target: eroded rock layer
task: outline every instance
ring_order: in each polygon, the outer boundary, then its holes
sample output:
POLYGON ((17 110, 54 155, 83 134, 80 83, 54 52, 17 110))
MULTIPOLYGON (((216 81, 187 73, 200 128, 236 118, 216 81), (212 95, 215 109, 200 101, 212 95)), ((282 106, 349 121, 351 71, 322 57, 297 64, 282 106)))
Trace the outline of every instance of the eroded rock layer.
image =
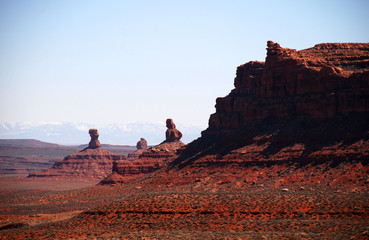
POLYGON ((132 162, 126 161, 117 161, 113 163, 113 167, 112 169, 113 173, 117 173, 123 176, 137 175, 137 174, 153 172, 155 170, 159 168, 159 161, 154 161, 156 160, 147 161, 137 160, 132 162))
POLYGON ((238 67, 234 83, 235 87, 228 96, 216 100, 216 113, 210 116, 209 127, 205 134, 219 130, 236 129, 247 126, 251 121, 264 119, 268 117, 280 117, 293 116, 302 118, 325 119, 342 114, 346 114, 354 112, 368 112, 369 108, 369 44, 319 44, 309 49, 298 51, 292 49, 282 48, 276 43, 268 41, 266 62, 250 62, 238 67))
POLYGON ((132 152, 128 154, 127 159, 128 160, 132 161, 138 159, 142 154, 144 152, 147 150, 147 141, 143 138, 141 138, 140 141, 138 141, 136 145, 137 149, 135 152, 132 152))
POLYGON ((102 148, 100 143, 98 139, 99 134, 97 129, 90 129, 89 134, 91 138, 88 147, 77 153, 66 156, 63 160, 55 162, 53 166, 50 168, 38 173, 31 174, 27 177, 70 177, 95 178, 99 179, 104 178, 111 172, 113 161, 122 160, 127 159, 122 155, 114 154, 102 148))
POLYGON ((292 49, 283 48, 278 44, 269 40, 267 50, 266 62, 252 61, 238 67, 236 77, 234 81, 235 88, 225 97, 217 98, 216 103, 216 112, 210 116, 208 129, 202 132, 202 137, 189 145, 183 155, 172 164, 189 164, 195 161, 208 161, 203 156, 210 156, 212 162, 256 162, 281 161, 325 161, 333 158, 338 160, 357 159, 369 159, 369 150, 368 146, 369 130, 369 44, 353 43, 341 44, 319 44, 311 48, 299 51, 292 49))
POLYGON ((114 161, 112 169, 112 173, 106 178, 99 183, 103 185, 108 184, 117 184, 124 183, 124 179, 135 177, 145 174, 153 172, 159 169, 165 165, 169 161, 173 159, 178 156, 178 150, 179 150, 186 145, 179 140, 172 142, 164 142, 156 146, 152 147, 147 150, 142 152, 138 159, 132 160, 129 158, 126 160, 114 161))
POLYGON ((112 153, 106 150, 101 147, 94 149, 87 148, 75 154, 68 155, 62 160, 58 161, 50 168, 46 170, 39 173, 30 174, 29 177, 63 177, 68 176, 88 178, 95 178, 100 179, 105 177, 111 172, 113 161, 124 160, 125 156, 112 153))
POLYGON ((152 172, 160 168, 164 161, 171 158, 175 157, 177 153, 177 150, 185 145, 180 141, 174 142, 165 142, 154 147, 149 148, 148 150, 142 153, 139 159, 132 161, 126 161, 128 160, 114 162, 113 166, 112 171, 119 174, 123 176, 138 175, 136 174, 147 173, 152 172))

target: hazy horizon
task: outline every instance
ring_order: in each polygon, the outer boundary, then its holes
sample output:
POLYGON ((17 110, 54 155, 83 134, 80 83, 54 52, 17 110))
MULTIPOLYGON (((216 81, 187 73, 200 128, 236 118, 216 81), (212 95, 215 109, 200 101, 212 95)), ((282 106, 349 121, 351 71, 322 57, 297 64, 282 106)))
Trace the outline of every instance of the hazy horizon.
MULTIPOLYGON (((50 143, 53 143, 65 145, 76 145, 87 144, 90 140, 89 129, 96 128, 99 130, 100 135, 99 139, 102 144, 127 145, 135 146, 137 142, 141 138, 145 138, 150 145, 155 145, 159 144, 165 140, 166 123, 163 120, 158 122, 137 122, 125 124, 121 123, 96 124, 77 122, 20 122, 14 123, 6 122, 0 123, 0 139, 34 139, 50 143)), ((180 140, 186 144, 200 137, 202 131, 206 129, 206 127, 200 127, 192 125, 187 125, 180 122, 176 123, 177 129, 181 131, 183 136, 180 140)))
POLYGON ((2 1, 0 3, 0 103, 0 122, 84 122, 97 124, 165 121, 166 117, 187 125, 207 126, 210 114, 215 112, 215 98, 226 96, 232 89, 237 66, 252 60, 265 61, 267 40, 278 42, 281 46, 300 50, 325 42, 369 42, 368 15, 369 2, 365 1, 208 1, 84 1, 49 1, 45 0, 25 1, 2 1))

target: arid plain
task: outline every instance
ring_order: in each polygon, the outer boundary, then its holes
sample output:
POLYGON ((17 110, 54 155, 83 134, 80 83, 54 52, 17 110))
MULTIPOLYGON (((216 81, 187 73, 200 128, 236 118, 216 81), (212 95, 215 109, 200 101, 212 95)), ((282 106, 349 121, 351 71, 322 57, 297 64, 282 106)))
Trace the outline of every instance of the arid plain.
MULTIPOLYGON (((369 44, 363 43, 318 44, 311 48, 299 51, 282 47, 270 40, 267 44, 266 62, 249 62, 238 67, 233 89, 227 96, 216 99, 216 112, 209 117, 209 125, 200 138, 186 145, 180 141, 182 134, 171 119, 167 119, 167 130, 163 135, 163 143, 149 148, 142 138, 135 148, 121 148, 118 153, 99 143, 97 129, 90 129, 91 142, 84 148, 64 149, 52 162, 48 162, 49 156, 43 159, 44 164, 28 176, 1 177, 0 189, 0 239, 369 239, 369 229, 369 44)), ((12 174, 25 174, 20 169, 12 174)))

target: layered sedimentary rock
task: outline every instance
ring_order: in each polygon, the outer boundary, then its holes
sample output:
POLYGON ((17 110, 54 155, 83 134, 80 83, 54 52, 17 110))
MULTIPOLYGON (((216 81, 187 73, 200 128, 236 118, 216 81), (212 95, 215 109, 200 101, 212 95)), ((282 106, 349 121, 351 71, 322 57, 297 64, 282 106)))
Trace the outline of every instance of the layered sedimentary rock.
POLYGON ((117 172, 113 172, 110 174, 99 183, 102 185, 108 185, 121 184, 125 182, 125 181, 124 177, 120 174, 117 173, 117 172))
POLYGON ((252 61, 238 67, 234 82, 235 88, 225 97, 217 98, 216 103, 216 112, 210 116, 208 129, 202 132, 202 137, 193 143, 188 145, 184 154, 173 163, 189 163, 209 154, 216 154, 222 156, 211 160, 218 162, 222 160, 226 161, 257 162, 281 160, 312 161, 316 160, 323 161, 331 158, 340 159, 369 159, 369 149, 367 143, 369 136, 369 43, 332 43, 320 44, 308 49, 297 51, 293 49, 284 48, 270 40, 267 44, 267 56, 265 62, 252 61))
POLYGON ((141 158, 167 158, 172 157, 176 155, 178 150, 185 146, 185 144, 181 141, 179 140, 182 138, 182 134, 178 129, 177 131, 176 126, 174 123, 172 119, 167 119, 166 122, 166 128, 167 126, 166 135, 166 140, 164 141, 160 144, 156 146, 150 148, 142 154, 141 158))
POLYGON ((179 140, 183 135, 176 129, 172 119, 167 119, 166 123, 168 128, 166 132, 166 140, 160 144, 156 146, 146 149, 147 145, 146 140, 142 139, 136 144, 138 149, 136 152, 129 154, 128 159, 126 160, 116 161, 113 163, 112 172, 107 178, 100 182, 100 184, 112 184, 123 183, 123 180, 121 178, 117 178, 117 173, 122 177, 130 177, 148 173, 152 172, 162 167, 164 162, 169 159, 173 158, 177 156, 178 150, 185 146, 185 144, 179 140), (116 182, 114 179, 118 179, 116 182), (137 159, 137 155, 139 155, 137 159))
MULTIPOLYGON (((177 150, 178 150, 186 145, 181 141, 180 141, 182 134, 178 129, 177 131, 176 126, 174 123, 172 119, 167 119, 166 122, 166 128, 167 126, 166 135, 166 139, 160 144, 156 146, 152 147, 148 149, 142 149, 142 152, 138 147, 138 150, 140 154, 139 158, 160 159, 164 159, 175 156, 177 154, 177 150)), ((141 142, 137 142, 137 148, 140 144, 141 147, 141 142)), ((130 153, 129 157, 129 159, 131 155, 130 153)), ((147 147, 147 142, 146 145, 147 147)))
POLYGON ((260 120, 270 117, 283 117, 290 116, 320 120, 326 119, 341 114, 346 114, 354 112, 367 112, 369 108, 369 44, 319 44, 309 49, 298 51, 293 49, 281 48, 279 44, 268 41, 266 62, 253 61, 237 67, 237 73, 234 83, 235 87, 228 96, 216 99, 216 113, 210 116, 208 132, 219 130, 236 129, 247 126, 250 121, 260 120))
POLYGON ((146 159, 141 158, 134 160, 122 160, 114 161, 111 170, 110 168, 111 173, 99 183, 102 185, 120 184, 123 183, 128 179, 137 177, 143 174, 149 173, 154 171, 160 168, 160 164, 162 163, 162 159, 146 159))
POLYGON ((128 160, 135 160, 139 158, 142 154, 144 152, 147 150, 147 142, 144 138, 140 138, 140 142, 139 140, 136 145, 137 149, 136 151, 128 154, 127 159, 128 160))
POLYGON ((153 171, 159 168, 159 165, 160 161, 155 160, 151 160, 145 159, 147 160, 135 161, 131 162, 125 161, 117 161, 113 163, 113 167, 112 169, 113 173, 118 173, 123 176, 140 174, 143 173, 148 173, 153 171))
POLYGON ((177 154, 177 151, 186 145, 184 143, 180 141, 168 142, 164 141, 164 142, 156 146, 150 148, 146 151, 142 153, 141 158, 166 158, 171 157, 177 154))
POLYGON ((95 178, 100 179, 105 177, 111 172, 113 161, 123 160, 126 159, 125 156, 111 153, 100 146, 98 139, 97 139, 99 135, 97 129, 92 129, 89 131, 91 138, 91 140, 88 147, 77 153, 73 154, 67 156, 62 160, 55 162, 53 166, 46 170, 39 173, 30 174, 29 177, 63 177, 68 176, 88 178, 95 178))

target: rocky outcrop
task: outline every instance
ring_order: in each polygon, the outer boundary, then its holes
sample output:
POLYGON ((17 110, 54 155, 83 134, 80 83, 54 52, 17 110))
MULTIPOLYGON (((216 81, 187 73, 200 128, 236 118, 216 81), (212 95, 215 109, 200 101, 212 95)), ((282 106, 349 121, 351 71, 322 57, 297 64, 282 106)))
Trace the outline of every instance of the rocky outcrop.
POLYGON ((239 162, 272 162, 276 160, 287 161, 293 160, 300 161, 324 161, 331 158, 342 159, 369 159, 369 150, 366 146, 369 136, 369 43, 336 43, 318 44, 311 48, 299 51, 282 47, 270 40, 267 44, 267 56, 265 62, 252 61, 238 67, 234 82, 235 88, 227 96, 216 99, 216 112, 210 116, 208 128, 202 132, 202 137, 187 146, 185 152, 172 164, 190 164, 205 156, 215 154, 218 158, 210 160, 218 163, 222 160, 226 162, 234 161, 239 162), (335 156, 340 152, 340 157, 335 156))
MULTIPOLYGON (((121 179, 115 182, 113 181, 113 177, 117 179, 116 174, 119 174, 122 178, 127 177, 138 176, 142 174, 145 174, 156 171, 162 167, 165 161, 173 158, 177 156, 177 151, 186 145, 180 141, 168 142, 164 142, 154 147, 149 148, 148 150, 144 151, 140 154, 139 158, 132 160, 131 153, 126 160, 114 161, 112 169, 112 173, 107 178, 100 182, 100 184, 117 184, 125 182, 121 179)), ((139 149, 135 152, 140 151, 139 149)))
POLYGON ((142 153, 141 158, 165 158, 172 157, 176 155, 178 150, 185 146, 185 145, 183 142, 179 141, 175 141, 173 142, 164 142, 156 146, 150 148, 146 151, 142 153))
POLYGON ((168 128, 166 132, 166 142, 172 142, 179 141, 182 137, 182 133, 178 130, 176 129, 176 125, 174 123, 172 119, 167 119, 166 122, 166 127, 168 128))
POLYGON ((147 150, 147 141, 143 138, 141 138, 140 141, 138 141, 136 145, 137 149, 136 151, 128 154, 127 159, 128 160, 135 160, 139 158, 142 154, 144 152, 147 150))
POLYGON ((102 180, 99 184, 102 185, 107 185, 122 184, 127 180, 133 178, 152 172, 160 168, 162 163, 162 159, 147 159, 139 158, 141 159, 126 161, 128 160, 121 160, 113 162, 112 173, 102 180))
POLYGON ((140 141, 137 142, 136 146, 138 150, 143 150, 143 151, 147 150, 147 142, 144 138, 140 138, 140 141))
POLYGON ((120 184, 124 183, 126 179, 124 179, 124 177, 116 172, 113 172, 110 174, 99 183, 102 185, 109 185, 120 184))
POLYGON ((97 139, 99 135, 97 129, 92 129, 89 131, 91 138, 91 140, 88 147, 77 153, 73 154, 67 156, 62 160, 55 162, 52 167, 44 171, 37 173, 30 174, 29 177, 71 177, 93 178, 100 179, 105 177, 111 172, 113 161, 124 160, 126 156, 111 153, 100 146, 98 139, 97 139))
POLYGON ((87 146, 91 149, 93 149, 101 147, 101 145, 98 139, 99 135, 98 130, 96 129, 90 129, 89 132, 91 139, 89 143, 89 146, 87 146))
POLYGON ((118 173, 123 176, 135 175, 137 174, 153 172, 155 170, 159 168, 159 165, 160 161, 153 160, 149 160, 141 161, 143 160, 139 161, 135 161, 133 162, 125 161, 117 161, 113 163, 113 169, 112 167, 113 172, 118 173))
POLYGON ((166 123, 168 128, 166 132, 166 140, 160 144, 156 146, 146 149, 145 148, 147 145, 146 140, 142 139, 137 143, 138 150, 134 152, 129 154, 127 160, 121 161, 116 161, 113 163, 112 172, 107 178, 100 182, 100 184, 116 184, 124 182, 121 180, 115 182, 110 179, 116 178, 116 174, 118 174, 122 177, 128 177, 137 176, 155 171, 163 166, 164 162, 177 156, 178 150, 185 146, 185 144, 179 140, 183 135, 176 129, 172 119, 167 119, 166 123))
POLYGON ((293 49, 281 48, 279 44, 268 41, 266 62, 250 62, 238 67, 234 83, 235 87, 228 96, 216 99, 216 113, 210 116, 209 127, 205 134, 220 130, 238 129, 247 126, 250 121, 261 120, 270 117, 281 117, 292 116, 302 118, 308 118, 316 120, 323 120, 341 114, 346 114, 354 112, 367 112, 369 108, 369 44, 319 44, 309 49, 298 51, 293 49))

